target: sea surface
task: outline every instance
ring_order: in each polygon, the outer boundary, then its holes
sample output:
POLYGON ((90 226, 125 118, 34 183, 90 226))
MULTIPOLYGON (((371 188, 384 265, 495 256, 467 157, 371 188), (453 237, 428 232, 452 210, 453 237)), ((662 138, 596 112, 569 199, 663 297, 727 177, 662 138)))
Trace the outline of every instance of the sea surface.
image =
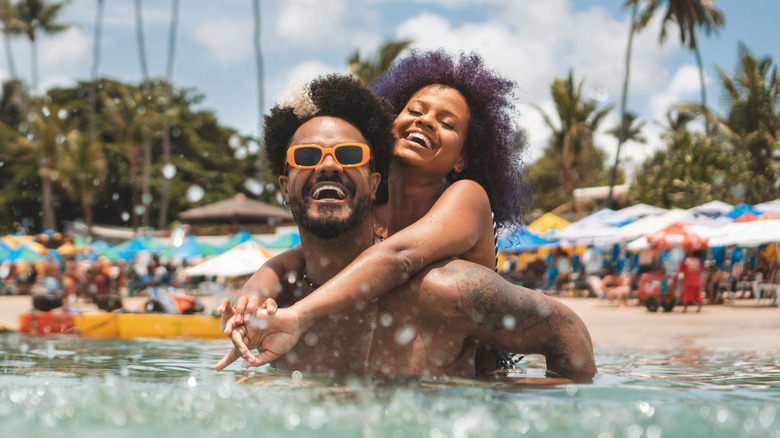
MULTIPOLYGON (((560 437, 780 437, 780 356, 692 351, 625 351, 595 350, 599 372, 592 384, 539 385, 474 379, 437 379, 412 377, 396 379, 350 379, 337 376, 279 373, 269 368, 245 369, 236 364, 219 373, 212 367, 231 345, 225 341, 139 339, 133 340, 82 338, 74 336, 30 337, 13 333, 0 335, 0 436, 5 437, 76 437, 80 438, 249 436, 256 437, 504 437, 531 436, 560 437)), ((518 380, 543 376, 543 358, 529 355, 521 364, 518 380)))

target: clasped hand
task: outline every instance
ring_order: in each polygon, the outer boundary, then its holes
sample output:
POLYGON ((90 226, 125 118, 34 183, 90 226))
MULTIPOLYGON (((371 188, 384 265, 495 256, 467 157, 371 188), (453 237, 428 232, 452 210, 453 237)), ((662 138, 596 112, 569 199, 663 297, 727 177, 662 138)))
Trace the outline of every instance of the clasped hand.
POLYGON ((223 333, 234 342, 233 348, 215 366, 215 370, 221 370, 240 358, 244 359, 246 366, 260 366, 275 360, 291 350, 297 343, 302 334, 297 313, 291 309, 278 309, 274 300, 270 299, 266 300, 261 307, 257 308, 250 303, 247 309, 247 301, 246 297, 240 297, 234 308, 227 299, 223 299, 217 308, 222 314, 222 325, 223 333), (259 349, 259 354, 253 354, 252 349, 259 349))

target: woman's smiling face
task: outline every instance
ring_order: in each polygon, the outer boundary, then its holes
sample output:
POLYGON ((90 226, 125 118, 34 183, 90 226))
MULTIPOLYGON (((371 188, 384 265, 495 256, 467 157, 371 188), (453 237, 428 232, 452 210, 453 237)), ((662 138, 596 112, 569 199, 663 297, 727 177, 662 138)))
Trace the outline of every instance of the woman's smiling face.
POLYGON ((453 88, 441 85, 431 85, 418 90, 410 99, 403 110, 395 119, 393 131, 397 139, 394 151, 394 156, 406 164, 422 166, 428 171, 434 171, 446 175, 453 169, 457 172, 463 171, 467 163, 463 153, 470 117, 469 106, 461 93, 453 88))

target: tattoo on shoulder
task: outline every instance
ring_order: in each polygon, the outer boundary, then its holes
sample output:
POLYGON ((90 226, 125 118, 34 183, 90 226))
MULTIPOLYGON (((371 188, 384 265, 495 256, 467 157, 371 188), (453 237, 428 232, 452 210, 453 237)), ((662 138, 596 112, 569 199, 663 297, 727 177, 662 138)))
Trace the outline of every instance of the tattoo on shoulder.
POLYGON ((519 326, 527 330, 539 325, 546 325, 548 329, 553 329, 551 322, 551 317, 558 310, 538 298, 537 293, 514 285, 496 274, 480 268, 475 267, 461 271, 454 281, 458 293, 456 299, 455 307, 458 313, 473 320, 479 324, 486 324, 489 331, 494 331, 519 326))

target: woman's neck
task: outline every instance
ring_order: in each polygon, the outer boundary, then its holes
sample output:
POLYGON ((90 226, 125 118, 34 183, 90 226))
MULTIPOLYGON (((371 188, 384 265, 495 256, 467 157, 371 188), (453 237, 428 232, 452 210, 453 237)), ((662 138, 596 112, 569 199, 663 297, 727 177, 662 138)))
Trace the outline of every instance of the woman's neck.
POLYGON ((428 212, 444 191, 446 182, 446 177, 433 177, 421 173, 418 168, 404 166, 394 161, 390 167, 388 184, 389 204, 389 212, 387 220, 387 226, 388 236, 410 225, 418 220, 428 212))

